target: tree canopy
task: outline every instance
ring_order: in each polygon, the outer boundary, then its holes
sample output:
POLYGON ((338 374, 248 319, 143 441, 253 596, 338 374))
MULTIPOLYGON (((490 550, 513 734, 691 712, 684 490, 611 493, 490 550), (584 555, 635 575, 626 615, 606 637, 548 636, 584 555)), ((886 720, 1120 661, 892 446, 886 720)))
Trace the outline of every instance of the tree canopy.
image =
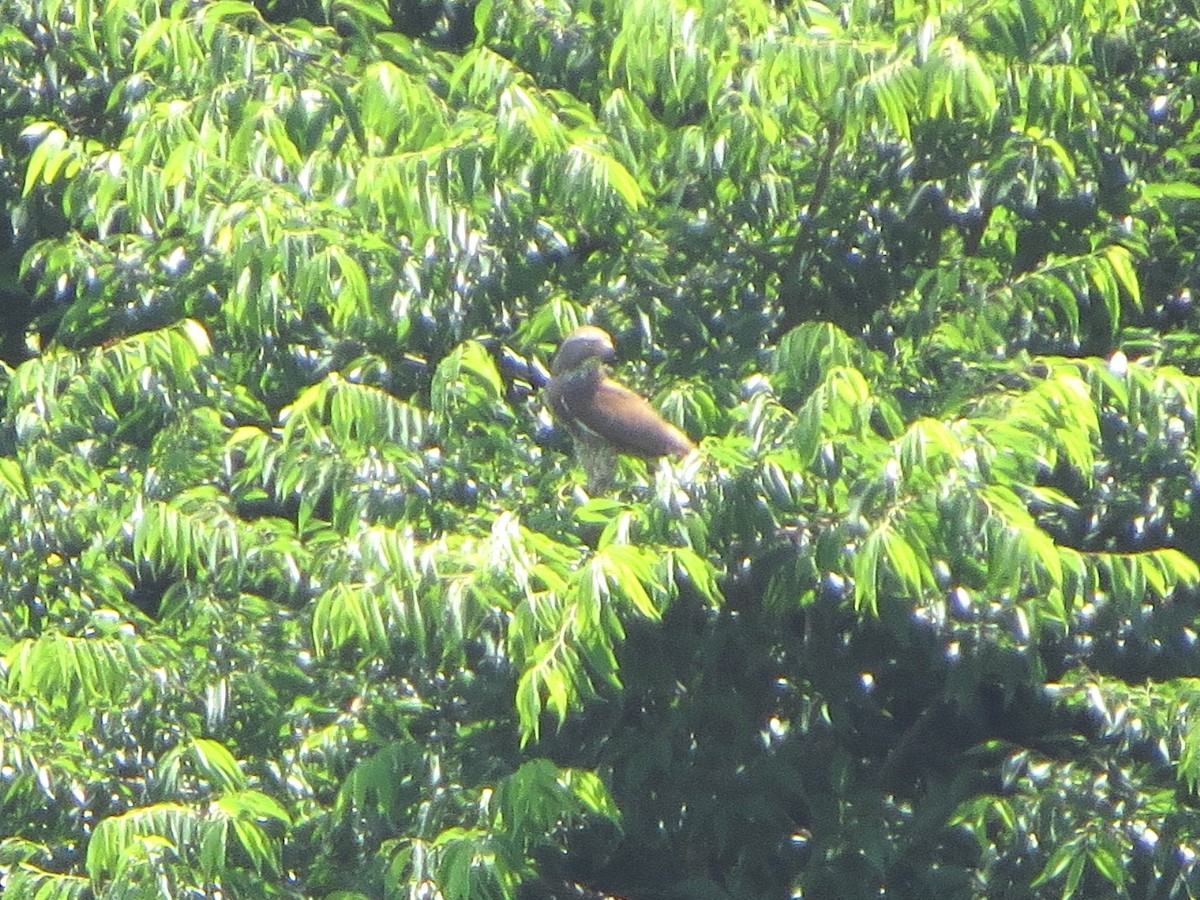
POLYGON ((402 898, 1191 897, 1200 894, 1200 502, 1200 332, 1195 303, 1200 186, 1200 8, 1190 1, 583 0, 0 0, 0 887, 14 898, 402 898), (557 341, 586 321, 614 333, 621 374, 700 447, 679 464, 622 463, 614 488, 593 497, 538 394, 557 341))

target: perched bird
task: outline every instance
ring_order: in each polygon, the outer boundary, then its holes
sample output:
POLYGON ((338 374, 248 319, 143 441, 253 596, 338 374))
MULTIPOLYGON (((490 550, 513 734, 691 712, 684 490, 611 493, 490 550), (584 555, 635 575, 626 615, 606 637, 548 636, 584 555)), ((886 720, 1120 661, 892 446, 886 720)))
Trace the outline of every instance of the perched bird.
POLYGON ((551 363, 551 377, 545 388, 546 401, 553 416, 567 427, 572 436, 576 452, 587 473, 589 491, 603 490, 614 477, 618 453, 649 459, 667 456, 683 457, 695 448, 693 443, 677 428, 663 419, 648 401, 610 377, 607 363, 616 357, 611 335, 596 326, 583 326, 571 333, 561 344, 551 363))

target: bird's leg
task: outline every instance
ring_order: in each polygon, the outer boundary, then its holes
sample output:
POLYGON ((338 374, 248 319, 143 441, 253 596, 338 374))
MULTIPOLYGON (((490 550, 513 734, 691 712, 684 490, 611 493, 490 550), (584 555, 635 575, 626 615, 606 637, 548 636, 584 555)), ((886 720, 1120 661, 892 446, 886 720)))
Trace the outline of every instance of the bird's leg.
POLYGON ((607 490, 614 481, 618 462, 617 455, 608 443, 584 433, 577 433, 573 436, 576 454, 586 472, 588 493, 594 496, 607 490))

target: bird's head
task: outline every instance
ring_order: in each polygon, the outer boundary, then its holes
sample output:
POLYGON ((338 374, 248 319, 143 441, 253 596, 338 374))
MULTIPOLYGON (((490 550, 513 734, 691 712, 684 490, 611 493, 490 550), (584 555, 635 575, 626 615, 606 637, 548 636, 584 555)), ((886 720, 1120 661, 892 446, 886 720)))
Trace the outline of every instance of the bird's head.
POLYGON ((594 357, 602 363, 608 362, 615 358, 615 349, 611 336, 601 328, 594 326, 582 326, 571 333, 561 344, 551 363, 551 375, 558 376, 570 372, 594 357))

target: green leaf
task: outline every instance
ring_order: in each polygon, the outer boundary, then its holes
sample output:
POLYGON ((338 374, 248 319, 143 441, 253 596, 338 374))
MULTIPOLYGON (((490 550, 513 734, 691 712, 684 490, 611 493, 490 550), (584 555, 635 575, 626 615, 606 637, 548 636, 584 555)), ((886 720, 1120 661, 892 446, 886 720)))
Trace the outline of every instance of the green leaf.
POLYGON ((573 515, 581 524, 592 525, 606 525, 613 521, 618 513, 627 509, 626 505, 618 501, 607 498, 591 498, 585 503, 579 506, 574 510, 573 515))
POLYGON ((1072 840, 1057 847, 1051 854, 1044 867, 1031 883, 1031 887, 1035 888, 1054 880, 1073 867, 1080 861, 1086 861, 1086 854, 1077 840, 1072 840))
POLYGON ((904 590, 912 597, 920 597, 925 583, 932 583, 932 576, 927 567, 919 560, 917 550, 892 528, 882 528, 881 533, 884 550, 895 574, 901 582, 904 590))
POLYGON ((853 559, 855 609, 864 610, 872 615, 878 615, 877 587, 879 561, 884 548, 884 533, 876 529, 857 547, 853 559))
POLYGON ((681 566, 690 583, 708 603, 714 606, 720 605, 722 598, 717 567, 694 551, 686 548, 673 548, 669 553, 672 560, 681 566))
POLYGON ((596 554, 592 564, 595 577, 612 586, 616 596, 627 601, 644 617, 654 620, 661 618, 661 610, 655 599, 664 597, 665 591, 654 575, 653 558, 645 549, 629 545, 612 543, 606 546, 596 554))
POLYGON ((26 172, 23 193, 27 197, 39 183, 52 184, 57 173, 62 167, 68 139, 66 132, 50 123, 41 123, 27 126, 22 135, 30 138, 35 136, 39 137, 39 142, 30 157, 26 172))
POLYGON ((1113 273, 1123 289, 1137 308, 1141 309, 1141 299, 1140 286, 1132 255, 1126 248, 1118 245, 1110 245, 1104 249, 1104 256, 1111 268, 1113 273))
POLYGON ((25 476, 19 464, 16 460, 5 458, 0 458, 0 482, 4 490, 15 496, 24 500, 28 498, 28 487, 25 476))
POLYGON ((197 738, 192 741, 191 751, 196 763, 198 771, 205 775, 218 790, 242 790, 246 785, 246 778, 232 753, 220 743, 209 739, 197 738))
POLYGON ((259 18, 258 10, 253 4, 242 0, 216 0, 205 5, 199 12, 199 19, 234 20, 246 16, 259 18))
POLYGON ((1143 195, 1148 199, 1184 200, 1200 200, 1200 185, 1193 182, 1175 181, 1167 182, 1146 183, 1142 188, 1143 195))
POLYGON ((1126 874, 1126 869, 1121 857, 1120 849, 1111 841, 1102 839, 1089 849, 1088 858, 1100 875, 1119 891, 1124 889, 1126 874))
POLYGON ((1087 860, 1087 855, 1080 851, 1072 859, 1064 884, 1062 896, 1063 900, 1067 900, 1075 894, 1082 880, 1087 860))
POLYGON ((469 412, 489 418, 500 413, 503 387, 501 378, 494 361, 483 345, 475 341, 467 341, 457 347, 440 363, 435 371, 431 393, 431 401, 435 414, 452 418, 469 412))
POLYGON ((238 817, 233 822, 234 831, 242 848, 250 859, 255 871, 261 874, 265 872, 274 875, 279 873, 279 849, 276 843, 271 840, 263 829, 255 823, 238 817))

